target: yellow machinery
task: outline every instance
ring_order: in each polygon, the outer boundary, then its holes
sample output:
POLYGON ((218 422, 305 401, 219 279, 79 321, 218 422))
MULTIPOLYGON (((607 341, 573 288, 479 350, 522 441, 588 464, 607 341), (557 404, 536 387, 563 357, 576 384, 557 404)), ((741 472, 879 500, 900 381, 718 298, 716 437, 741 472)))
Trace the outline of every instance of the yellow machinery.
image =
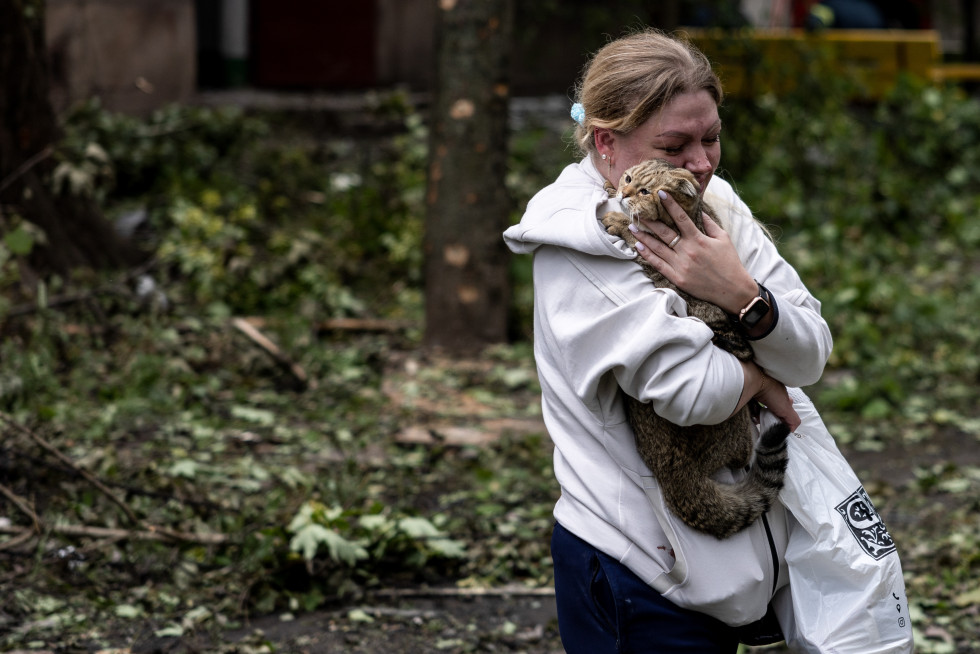
POLYGON ((830 30, 812 32, 796 29, 753 29, 733 31, 686 29, 681 30, 709 57, 722 80, 726 93, 738 96, 787 90, 796 84, 807 66, 819 66, 818 70, 831 74, 837 71, 853 76, 865 90, 869 97, 879 97, 890 89, 902 73, 928 80, 957 82, 980 81, 980 64, 963 64, 943 63, 938 32, 930 30, 830 30))

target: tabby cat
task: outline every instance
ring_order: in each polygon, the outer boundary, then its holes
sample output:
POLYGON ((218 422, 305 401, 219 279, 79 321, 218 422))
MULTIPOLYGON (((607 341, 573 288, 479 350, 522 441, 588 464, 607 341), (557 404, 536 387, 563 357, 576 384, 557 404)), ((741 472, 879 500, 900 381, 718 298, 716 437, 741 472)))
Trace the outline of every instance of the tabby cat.
MULTIPOLYGON (((677 426, 657 415, 651 405, 624 394, 627 405, 627 416, 634 431, 639 454, 658 480, 668 508, 691 527, 721 539, 726 538, 749 526, 770 508, 782 487, 788 457, 785 440, 789 432, 788 426, 781 422, 767 430, 754 447, 756 432, 748 405, 718 425, 677 426), (735 484, 719 483, 711 477, 722 467, 733 469, 745 468, 752 464, 747 476, 735 484)), ((660 220, 673 227, 673 221, 659 199, 659 189, 671 194, 703 233, 703 212, 717 222, 709 206, 701 199, 696 180, 690 172, 661 160, 649 160, 624 171, 618 190, 607 183, 607 190, 620 200, 631 216, 618 212, 608 213, 601 219, 608 232, 623 239, 632 248, 637 240, 627 227, 633 219, 660 220)), ((713 344, 743 360, 752 360, 753 352, 742 327, 717 306, 681 291, 639 256, 637 261, 656 286, 675 290, 687 303, 688 314, 704 321, 714 332, 713 344)))

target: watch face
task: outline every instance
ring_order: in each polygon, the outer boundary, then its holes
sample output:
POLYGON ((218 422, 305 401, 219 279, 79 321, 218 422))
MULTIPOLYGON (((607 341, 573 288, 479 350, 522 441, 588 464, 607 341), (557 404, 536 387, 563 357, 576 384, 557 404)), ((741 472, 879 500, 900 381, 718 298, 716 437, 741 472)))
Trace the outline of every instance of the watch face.
POLYGON ((755 327, 768 312, 770 307, 766 301, 762 298, 758 296, 750 305, 742 316, 740 321, 745 327, 750 328, 755 327))

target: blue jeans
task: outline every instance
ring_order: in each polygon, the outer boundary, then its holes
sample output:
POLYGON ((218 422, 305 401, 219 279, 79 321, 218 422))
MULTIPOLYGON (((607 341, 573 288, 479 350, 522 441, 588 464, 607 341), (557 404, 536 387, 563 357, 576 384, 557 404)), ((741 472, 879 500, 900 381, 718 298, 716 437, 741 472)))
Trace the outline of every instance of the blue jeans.
POLYGON ((732 628, 707 615, 678 607, 662 596, 626 567, 574 535, 557 523, 552 536, 552 547, 559 628, 563 646, 568 654, 734 654, 738 647, 738 635, 732 628))

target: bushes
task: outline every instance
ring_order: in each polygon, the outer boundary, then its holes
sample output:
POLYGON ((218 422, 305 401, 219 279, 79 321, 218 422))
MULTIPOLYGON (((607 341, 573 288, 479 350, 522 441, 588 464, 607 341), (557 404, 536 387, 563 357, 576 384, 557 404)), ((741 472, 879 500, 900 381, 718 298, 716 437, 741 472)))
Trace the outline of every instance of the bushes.
POLYGON ((156 253, 176 300, 208 306, 220 313, 251 314, 300 305, 308 318, 313 311, 332 316, 355 315, 366 308, 350 291, 375 300, 374 314, 405 309, 397 304, 405 283, 420 284, 421 257, 422 191, 424 187, 425 128, 407 104, 396 96, 374 102, 380 120, 399 120, 405 127, 389 140, 363 144, 344 139, 318 141, 294 126, 272 129, 272 116, 256 117, 233 108, 168 108, 144 120, 106 113, 95 103, 84 105, 69 117, 63 157, 64 176, 103 199, 110 216, 146 213, 149 225, 142 225, 144 245, 156 253), (101 154, 98 176, 88 164, 93 150, 101 154))
POLYGON ((923 403, 966 415, 972 410, 965 391, 977 381, 980 332, 972 323, 980 302, 975 276, 980 230, 980 117, 975 100, 957 89, 930 86, 906 79, 878 105, 850 105, 810 85, 804 98, 775 99, 768 97, 728 105, 734 125, 726 125, 725 161, 738 190, 760 219, 776 227, 781 251, 794 264, 809 287, 820 298, 836 342, 826 381, 819 388, 822 405, 883 422, 890 416, 922 416, 923 403))

